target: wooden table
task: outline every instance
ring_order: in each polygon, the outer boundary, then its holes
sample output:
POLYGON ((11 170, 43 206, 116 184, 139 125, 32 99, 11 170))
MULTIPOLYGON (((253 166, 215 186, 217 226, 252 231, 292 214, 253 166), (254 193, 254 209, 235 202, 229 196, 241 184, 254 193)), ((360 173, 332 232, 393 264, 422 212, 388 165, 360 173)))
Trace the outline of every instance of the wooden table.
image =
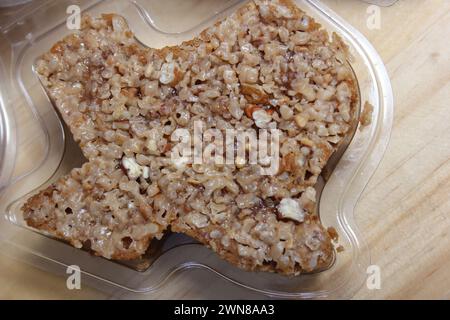
MULTIPOLYGON (((368 290, 365 286, 357 291, 353 298, 398 298, 402 299, 419 298, 450 299, 450 67, 450 0, 400 0, 394 6, 381 8, 381 29, 371 31, 367 26, 368 4, 355 0, 322 0, 357 28, 373 43, 385 62, 392 82, 395 98, 395 119, 391 141, 386 154, 377 172, 366 189, 356 209, 357 222, 366 238, 371 249, 373 263, 380 266, 382 279, 381 290, 368 290)), ((71 291, 66 289, 65 279, 17 262, 0 255, 0 298, 65 298, 69 299, 86 298, 108 298, 106 294, 86 287, 71 291)), ((197 271, 183 273, 157 295, 141 296, 137 298, 191 298, 195 299, 222 298, 262 298, 231 285, 209 273, 197 271)))

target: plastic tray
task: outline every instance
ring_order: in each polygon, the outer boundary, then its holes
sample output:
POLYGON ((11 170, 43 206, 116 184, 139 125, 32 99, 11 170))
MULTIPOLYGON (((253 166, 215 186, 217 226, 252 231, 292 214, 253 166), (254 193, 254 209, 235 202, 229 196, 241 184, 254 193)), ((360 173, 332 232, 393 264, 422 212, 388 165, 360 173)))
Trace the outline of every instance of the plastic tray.
MULTIPOLYGON (((236 284, 272 297, 297 298, 349 297, 366 280, 366 269, 370 264, 370 253, 354 221, 354 208, 361 193, 380 162, 388 142, 392 123, 393 103, 389 78, 380 57, 364 37, 318 0, 297 0, 298 5, 331 32, 337 32, 348 44, 354 57, 352 64, 360 87, 361 101, 369 101, 374 107, 371 124, 357 132, 325 187, 320 200, 320 216, 324 226, 333 226, 340 235, 339 243, 346 249, 337 255, 336 263, 327 271, 290 278, 274 274, 245 272, 219 259, 213 252, 184 236, 171 235, 157 244, 157 248, 140 266, 143 271, 139 272, 128 266, 96 257, 26 228, 19 207, 28 194, 47 185, 85 161, 70 135, 65 135, 65 129, 31 69, 36 57, 48 50, 53 43, 69 32, 66 26, 66 8, 75 3, 63 0, 28 4, 16 15, 0 25, 0 76, 2 83, 0 90, 0 213, 0 237, 2 252, 49 270, 61 272, 69 265, 78 265, 86 276, 84 280, 101 289, 148 293, 157 291, 179 271, 194 268, 201 268, 214 273, 236 284)), ((163 1, 153 0, 113 1, 77 1, 81 9, 94 15, 107 12, 117 12, 125 17, 139 40, 149 46, 158 47, 175 44, 191 38, 216 20, 228 15, 245 1, 231 0, 169 0, 163 1)))

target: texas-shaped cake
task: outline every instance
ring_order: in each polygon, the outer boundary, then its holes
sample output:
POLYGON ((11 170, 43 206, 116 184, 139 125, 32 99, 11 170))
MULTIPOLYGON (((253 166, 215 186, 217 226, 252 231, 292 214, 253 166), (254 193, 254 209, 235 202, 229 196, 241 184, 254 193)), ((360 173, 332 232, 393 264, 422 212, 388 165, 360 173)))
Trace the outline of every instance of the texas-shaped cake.
POLYGON ((29 199, 21 209, 28 225, 68 242, 78 248, 87 247, 97 255, 110 259, 125 260, 136 259, 145 253, 152 239, 159 239, 168 231, 189 235, 213 250, 222 258, 244 270, 269 271, 292 275, 320 270, 329 266, 333 259, 335 232, 322 226, 315 208, 317 204, 315 185, 330 157, 349 134, 357 113, 358 98, 356 80, 348 63, 348 48, 336 34, 331 35, 290 0, 250 0, 228 17, 205 30, 196 38, 178 46, 156 49, 145 47, 136 40, 125 19, 117 14, 105 14, 100 17, 83 16, 81 29, 58 42, 35 62, 35 69, 43 86, 88 161, 29 199), (195 123, 203 123, 205 130, 279 130, 279 165, 275 174, 260 174, 265 163, 251 163, 238 158, 232 163, 174 161, 172 154, 175 144, 171 137, 178 128, 195 135, 195 123))

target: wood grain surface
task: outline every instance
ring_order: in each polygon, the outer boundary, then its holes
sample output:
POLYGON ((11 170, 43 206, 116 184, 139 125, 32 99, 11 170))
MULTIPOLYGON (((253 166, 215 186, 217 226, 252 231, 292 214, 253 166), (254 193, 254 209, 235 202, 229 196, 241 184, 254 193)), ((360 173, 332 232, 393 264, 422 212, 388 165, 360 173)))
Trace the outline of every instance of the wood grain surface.
MULTIPOLYGON (((370 30, 367 25, 369 4, 356 0, 322 0, 329 6, 363 33, 373 44, 385 62, 391 79, 395 98, 395 117, 391 141, 381 165, 365 190, 356 209, 356 220, 371 249, 372 262, 381 268, 381 290, 354 287, 354 299, 396 298, 403 299, 419 298, 432 299, 450 299, 450 0, 400 0, 393 6, 381 8, 381 29, 370 30)), ((0 298, 50 299, 54 298, 77 299, 129 298, 116 293, 105 293, 83 286, 81 290, 67 290, 66 279, 10 259, 0 253, 0 298)), ((210 273, 202 271, 190 271, 182 274, 157 294, 134 296, 141 299, 167 298, 171 299, 250 298, 264 298, 228 283, 210 273)))

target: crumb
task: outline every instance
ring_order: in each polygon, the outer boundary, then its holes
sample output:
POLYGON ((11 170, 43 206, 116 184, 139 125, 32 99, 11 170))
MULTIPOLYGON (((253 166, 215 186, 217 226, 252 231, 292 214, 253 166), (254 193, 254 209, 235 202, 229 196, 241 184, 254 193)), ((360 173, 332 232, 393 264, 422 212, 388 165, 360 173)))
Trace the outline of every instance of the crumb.
POLYGON ((362 112, 360 116, 360 123, 362 128, 368 126, 372 123, 372 116, 374 108, 373 105, 366 101, 363 108, 362 112))
POLYGON ((335 228, 333 227, 329 227, 327 230, 327 231, 329 235, 333 241, 337 241, 339 237, 339 236, 335 228))

